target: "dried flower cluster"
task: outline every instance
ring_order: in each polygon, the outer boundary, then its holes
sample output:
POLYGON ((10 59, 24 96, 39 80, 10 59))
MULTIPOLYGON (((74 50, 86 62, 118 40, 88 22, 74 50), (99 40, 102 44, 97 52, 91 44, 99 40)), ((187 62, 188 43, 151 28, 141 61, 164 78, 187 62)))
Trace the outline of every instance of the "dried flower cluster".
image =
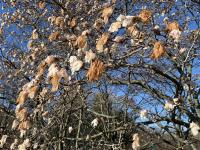
POLYGON ((28 83, 23 86, 23 90, 20 92, 17 100, 16 103, 21 105, 24 104, 27 99, 28 98, 29 98, 33 99, 36 95, 39 87, 38 88, 39 81, 35 79, 33 80, 32 81, 28 83))
MULTIPOLYGON (((137 26, 138 26, 140 22, 144 23, 145 24, 149 23, 151 19, 152 14, 151 11, 147 10, 148 9, 143 9, 139 14, 138 16, 126 16, 121 14, 117 17, 116 22, 113 22, 110 26, 108 30, 111 33, 116 32, 122 27, 126 28, 127 33, 133 37, 133 40, 136 40, 141 41, 142 34, 140 34, 140 32, 137 26)), ((101 53, 102 52, 107 52, 105 51, 109 49, 104 49, 104 46, 107 42, 109 35, 104 33, 100 39, 98 41, 96 47, 97 51, 101 53)), ((110 51, 110 52, 114 52, 118 44, 114 43, 111 48, 110 51)), ((124 39, 122 36, 120 40, 119 37, 118 38, 113 41, 115 41, 119 43, 124 41, 124 39)), ((103 24, 99 25, 100 26, 103 24)), ((157 34, 159 34, 158 32, 157 34)))
POLYGON ((52 85, 52 92, 54 92, 58 90, 59 83, 62 78, 63 78, 66 80, 68 80, 68 75, 65 69, 63 68, 59 69, 57 65, 57 63, 59 59, 57 56, 52 55, 50 56, 49 56, 39 65, 37 73, 35 77, 35 79, 33 79, 28 83, 23 86, 22 90, 19 94, 17 101, 16 101, 18 105, 17 106, 15 111, 17 119, 14 120, 12 125, 12 129, 15 130, 17 127, 18 125, 18 130, 19 128, 21 134, 20 137, 23 137, 26 132, 26 130, 30 128, 30 121, 28 117, 28 109, 27 107, 23 107, 23 105, 27 100, 29 98, 33 99, 34 98, 35 98, 38 92, 39 84, 41 81, 41 77, 44 73, 47 66, 49 66, 47 77, 52 85))
POLYGON ((15 111, 16 117, 16 118, 13 122, 12 128, 14 131, 17 127, 18 126, 19 131, 20 129, 20 135, 21 133, 20 137, 23 137, 25 134, 27 129, 28 130, 30 127, 30 122, 28 118, 28 110, 25 106, 24 108, 21 104, 18 104, 15 111))

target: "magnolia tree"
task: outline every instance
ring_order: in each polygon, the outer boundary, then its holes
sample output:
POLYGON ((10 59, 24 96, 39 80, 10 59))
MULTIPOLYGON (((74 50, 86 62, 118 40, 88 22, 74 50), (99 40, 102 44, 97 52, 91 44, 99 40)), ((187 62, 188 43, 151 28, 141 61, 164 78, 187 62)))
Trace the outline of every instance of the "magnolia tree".
POLYGON ((199 145, 200 115, 200 103, 199 99, 200 89, 199 75, 200 65, 199 55, 200 41, 200 2, 196 0, 191 1, 175 0, 111 0, 107 1, 93 0, 2 0, 0 4, 1 8, 0 45, 0 84, 0 115, 1 119, 0 134, 0 145, 1 149, 21 150, 32 149, 51 150, 80 149, 111 149, 115 150, 128 149, 138 150, 143 149, 190 149, 197 150, 199 145))

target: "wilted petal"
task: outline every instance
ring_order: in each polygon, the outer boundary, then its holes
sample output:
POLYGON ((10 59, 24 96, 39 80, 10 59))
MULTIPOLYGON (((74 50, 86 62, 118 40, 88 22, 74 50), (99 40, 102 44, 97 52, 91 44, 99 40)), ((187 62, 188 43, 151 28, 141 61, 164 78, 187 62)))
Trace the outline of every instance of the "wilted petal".
POLYGON ((90 49, 90 51, 86 51, 85 54, 85 61, 86 63, 90 63, 96 56, 95 52, 94 54, 90 49))
POLYGON ((121 22, 114 22, 114 24, 113 22, 108 30, 110 32, 114 32, 118 31, 119 28, 121 28, 121 22))

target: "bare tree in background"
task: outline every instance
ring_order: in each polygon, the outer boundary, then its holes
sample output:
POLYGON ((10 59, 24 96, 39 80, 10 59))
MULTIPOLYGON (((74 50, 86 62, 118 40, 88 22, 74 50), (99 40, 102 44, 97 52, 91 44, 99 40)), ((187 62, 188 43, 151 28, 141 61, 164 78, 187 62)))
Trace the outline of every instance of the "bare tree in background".
POLYGON ((0 148, 18 150, 34 149, 49 150, 86 150, 90 149, 99 150, 107 149, 114 150, 148 150, 165 150, 198 149, 200 142, 199 132, 200 128, 200 81, 199 68, 200 42, 200 12, 199 1, 167 0, 111 0, 107 1, 96 0, 3 0, 0 3, 1 8, 0 31, 0 148))

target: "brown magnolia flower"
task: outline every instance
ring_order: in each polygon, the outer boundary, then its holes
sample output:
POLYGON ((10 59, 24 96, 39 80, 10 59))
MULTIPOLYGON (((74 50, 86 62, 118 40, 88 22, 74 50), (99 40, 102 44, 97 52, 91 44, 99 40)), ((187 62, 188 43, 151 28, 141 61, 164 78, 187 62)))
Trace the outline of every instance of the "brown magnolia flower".
POLYGON ((87 76, 88 80, 91 81, 99 80, 99 79, 101 76, 103 72, 105 67, 102 61, 98 60, 97 58, 96 60, 93 61, 95 62, 92 62, 86 76, 87 76))
POLYGON ((50 65, 59 61, 59 57, 58 57, 55 55, 52 55, 48 56, 45 60, 45 62, 49 65, 50 65))
POLYGON ((103 52, 104 50, 104 46, 107 42, 108 39, 110 35, 110 34, 106 32, 102 34, 101 38, 97 41, 96 48, 99 53, 103 52))
POLYGON ((158 42, 155 42, 153 50, 153 54, 152 52, 151 57, 153 59, 157 59, 164 55, 165 53, 165 48, 161 42, 160 41, 156 41, 158 42))
POLYGON ((93 24, 94 28, 97 28, 95 29, 100 30, 104 23, 102 19, 97 19, 94 24, 94 26, 93 24))
POLYGON ((72 19, 69 23, 68 21, 68 25, 72 28, 74 28, 77 24, 77 19, 76 18, 72 18, 72 19))
POLYGON ((28 94, 29 98, 33 99, 36 95, 39 88, 36 84, 35 86, 30 87, 28 90, 28 94))
POLYGON ((49 39, 50 42, 54 41, 58 39, 60 35, 60 32, 56 31, 56 32, 51 33, 48 39, 49 39))
POLYGON ((50 81, 52 85, 52 90, 50 91, 55 92, 58 90, 60 79, 61 79, 59 75, 58 74, 54 74, 51 79, 50 81))
POLYGON ((25 130, 29 129, 31 125, 29 120, 24 120, 26 121, 22 121, 19 125, 18 129, 21 130, 25 130))
POLYGON ((108 7, 104 8, 102 12, 102 16, 104 19, 104 23, 107 23, 109 18, 112 14, 113 12, 113 8, 111 7, 108 7))
POLYGON ((119 22, 115 22, 113 23, 112 23, 108 31, 110 32, 114 32, 118 31, 119 28, 121 28, 121 24, 123 23, 119 22))
POLYGON ((87 36, 83 35, 82 35, 78 37, 75 44, 76 46, 77 44, 78 48, 84 48, 87 43, 87 36))
POLYGON ((45 70, 47 65, 45 61, 44 61, 41 63, 40 64, 38 67, 38 70, 36 75, 37 77, 41 77, 43 74, 45 70))
POLYGON ((177 21, 176 21, 169 23, 170 22, 166 22, 166 26, 167 32, 170 32, 174 30, 180 30, 180 29, 179 25, 177 21))
POLYGON ((137 25, 133 25, 129 27, 128 27, 127 31, 129 35, 132 35, 130 36, 135 37, 139 35, 139 31, 137 27, 135 26, 137 25))
POLYGON ((28 112, 27 108, 24 108, 16 112, 16 116, 19 120, 20 121, 26 120, 27 118, 28 112))
POLYGON ((41 9, 44 9, 46 5, 46 3, 41 1, 38 3, 38 7, 41 9))
POLYGON ((144 9, 140 12, 139 16, 142 22, 144 23, 148 23, 150 20, 152 15, 151 11, 147 10, 148 9, 144 9))
POLYGON ((24 104, 28 96, 28 92, 26 91, 21 91, 19 94, 19 95, 16 102, 18 104, 24 104))
POLYGON ((64 24, 64 17, 60 16, 58 17, 56 17, 55 21, 55 25, 61 27, 59 28, 63 28, 64 24))

